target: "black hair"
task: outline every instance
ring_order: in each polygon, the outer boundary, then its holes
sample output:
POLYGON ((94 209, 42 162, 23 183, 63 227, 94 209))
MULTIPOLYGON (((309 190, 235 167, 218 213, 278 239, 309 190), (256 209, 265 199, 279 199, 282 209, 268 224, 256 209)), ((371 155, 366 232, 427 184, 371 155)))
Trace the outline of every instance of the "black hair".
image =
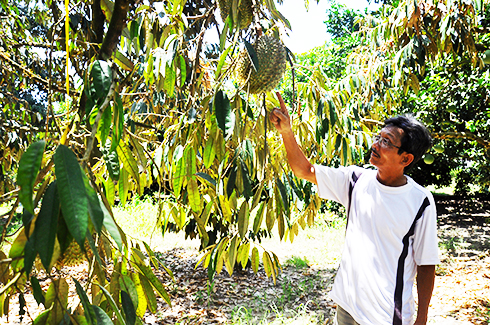
POLYGON ((404 131, 401 141, 401 145, 398 152, 400 154, 404 152, 410 153, 414 156, 414 160, 409 165, 405 167, 404 172, 409 171, 422 157, 432 146, 432 138, 429 131, 427 129, 423 124, 413 117, 409 115, 401 115, 385 120, 384 127, 393 126, 400 128, 404 131))

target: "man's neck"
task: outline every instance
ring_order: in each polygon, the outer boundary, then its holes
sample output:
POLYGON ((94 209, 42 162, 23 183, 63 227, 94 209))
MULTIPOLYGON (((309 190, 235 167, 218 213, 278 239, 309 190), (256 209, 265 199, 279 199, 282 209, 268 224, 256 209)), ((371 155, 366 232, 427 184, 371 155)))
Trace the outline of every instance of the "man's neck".
POLYGON ((386 186, 395 187, 403 186, 403 185, 407 184, 407 179, 403 172, 401 173, 392 174, 388 173, 383 173, 382 171, 378 170, 376 178, 382 184, 386 186))

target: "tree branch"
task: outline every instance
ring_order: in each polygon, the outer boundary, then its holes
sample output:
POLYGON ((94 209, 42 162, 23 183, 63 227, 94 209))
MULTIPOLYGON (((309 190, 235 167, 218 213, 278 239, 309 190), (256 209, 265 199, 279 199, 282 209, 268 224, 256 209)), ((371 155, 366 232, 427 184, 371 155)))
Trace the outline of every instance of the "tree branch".
POLYGON ((127 14, 129 9, 130 0, 115 0, 114 6, 114 10, 112 16, 108 29, 103 41, 99 54, 99 59, 104 60, 109 59, 112 55, 118 43, 123 30, 126 25, 127 14))
MULTIPOLYGON (((41 84, 46 87, 49 87, 49 82, 38 75, 29 70, 23 66, 17 63, 9 58, 8 54, 1 50, 0 51, 0 59, 5 62, 12 67, 16 69, 21 71, 24 76, 33 80, 41 84)), ((58 85, 54 85, 53 90, 58 91, 56 92, 66 93, 66 89, 65 88, 58 85)), ((77 96, 78 94, 75 90, 71 90, 69 91, 77 96)), ((15 73, 17 73, 13 71, 9 72, 15 73)))
POLYGON ((433 133, 431 134, 433 138, 438 139, 453 139, 455 138, 471 140, 475 141, 481 145, 485 148, 490 148, 490 141, 484 139, 470 132, 439 132, 437 133, 433 133))

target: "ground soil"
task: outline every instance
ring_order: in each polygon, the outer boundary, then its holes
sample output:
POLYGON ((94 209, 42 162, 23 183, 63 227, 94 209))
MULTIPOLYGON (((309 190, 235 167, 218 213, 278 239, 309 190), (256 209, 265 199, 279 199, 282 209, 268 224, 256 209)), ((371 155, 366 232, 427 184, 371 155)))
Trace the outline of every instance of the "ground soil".
MULTIPOLYGON (((195 250, 179 248, 157 253, 173 272, 174 280, 170 280, 167 274, 161 270, 156 270, 157 274, 166 285, 171 297, 172 307, 160 300, 157 314, 147 314, 144 319, 146 324, 224 324, 233 322, 243 324, 257 324, 261 322, 269 322, 293 324, 331 324, 336 306, 328 297, 335 273, 335 268, 327 268, 314 265, 297 265, 290 263, 284 266, 275 284, 262 270, 255 274, 249 270, 236 270, 231 277, 224 271, 215 277, 211 286, 206 271, 201 267, 195 267, 198 257, 195 250)), ((440 244, 443 262, 438 266, 434 292, 431 303, 429 324, 490 324, 490 205, 486 198, 478 197, 466 198, 444 196, 436 198, 438 206, 440 244)), ((24 318, 23 324, 29 324, 40 310, 30 294, 25 294, 29 313, 24 318)), ((18 306, 13 303, 9 317, 0 318, 0 324, 19 324, 18 306)), ((82 282, 86 271, 83 266, 76 269, 69 270, 64 275, 68 279, 73 276, 82 282)), ((71 300, 76 301, 76 293, 72 293, 71 300)))

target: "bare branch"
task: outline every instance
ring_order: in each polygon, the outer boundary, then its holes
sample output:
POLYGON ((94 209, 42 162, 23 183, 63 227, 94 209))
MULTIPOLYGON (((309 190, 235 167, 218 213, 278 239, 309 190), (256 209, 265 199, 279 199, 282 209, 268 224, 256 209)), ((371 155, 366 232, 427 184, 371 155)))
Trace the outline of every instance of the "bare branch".
POLYGON ((475 141, 481 145, 485 148, 490 148, 490 141, 484 139, 470 132, 440 132, 436 133, 432 133, 432 137, 438 139, 448 139, 455 138, 471 140, 475 141))
MULTIPOLYGON (((16 69, 21 71, 24 76, 33 80, 47 87, 49 86, 49 82, 38 75, 29 70, 23 66, 17 63, 10 59, 8 54, 1 50, 0 51, 0 59, 5 62, 12 67, 16 69)), ((58 91, 56 92, 66 93, 66 89, 63 87, 58 85, 54 85, 53 90, 58 91)), ((77 96, 78 96, 78 94, 76 90, 70 90, 70 93, 71 92, 77 96)), ((9 72, 15 73, 17 73, 13 71, 9 72)))

